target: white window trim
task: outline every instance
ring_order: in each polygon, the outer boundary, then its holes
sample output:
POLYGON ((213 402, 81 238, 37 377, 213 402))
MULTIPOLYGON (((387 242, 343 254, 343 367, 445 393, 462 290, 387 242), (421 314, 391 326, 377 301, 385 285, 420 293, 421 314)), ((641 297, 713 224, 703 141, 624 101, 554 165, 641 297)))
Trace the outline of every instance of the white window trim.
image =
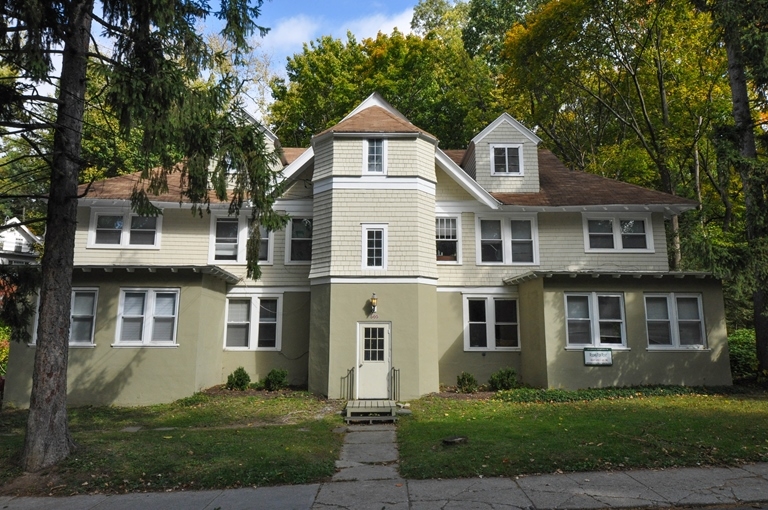
POLYGON ((491 295, 487 294, 462 294, 463 310, 464 344, 464 351, 470 352, 511 351, 521 351, 520 325, 519 300, 518 295, 500 294, 495 293, 491 295), (496 323, 495 314, 495 308, 493 304, 495 300, 514 300, 517 314, 517 327, 518 347, 497 347, 495 344, 495 327, 496 323), (486 331, 487 347, 470 347, 469 300, 484 300, 486 311, 486 331))
POLYGON ((475 219, 476 265, 493 266, 537 266, 540 264, 537 214, 516 214, 514 215, 476 215, 475 219), (521 221, 530 221, 533 246, 533 262, 512 262, 511 231, 511 220, 521 221), (481 223, 482 220, 501 221, 503 260, 500 262, 490 262, 482 260, 481 223))
POLYGON ((291 259, 292 251, 292 219, 307 219, 312 220, 313 224, 312 236, 311 240, 314 245, 315 225, 313 217, 311 214, 303 214, 301 215, 292 216, 288 221, 285 228, 285 258, 284 265, 311 265, 312 259, 304 261, 301 260, 295 261, 291 259))
POLYGON ((609 348, 613 350, 629 350, 627 343, 625 302, 623 293, 617 292, 603 292, 566 292, 563 299, 564 309, 566 341, 566 350, 574 350, 581 351, 585 348, 609 348), (592 336, 592 344, 571 344, 569 337, 567 300, 569 296, 584 296, 588 297, 590 327, 592 336), (622 344, 613 344, 609 343, 603 344, 600 341, 598 298, 600 296, 605 296, 618 297, 620 300, 621 322, 621 328, 622 344))
POLYGON ((159 287, 155 288, 141 287, 121 287, 119 300, 115 340, 111 347, 177 347, 180 300, 180 288, 165 288, 159 287), (145 303, 143 328, 141 341, 128 341, 120 340, 123 322, 124 301, 126 292, 146 292, 147 297, 145 303), (176 293, 173 330, 174 331, 173 340, 169 341, 152 341, 151 336, 152 326, 154 322, 153 317, 148 311, 154 310, 155 296, 158 293, 176 293))
POLYGON ((152 245, 145 245, 129 244, 130 240, 130 221, 132 217, 141 216, 134 213, 129 209, 119 208, 91 208, 88 234, 86 247, 90 249, 107 249, 156 250, 161 248, 162 221, 163 217, 161 213, 156 216, 155 243, 152 245), (96 228, 98 216, 123 216, 123 227, 120 244, 96 244, 96 228))
POLYGON ((708 346, 703 308, 702 298, 700 294, 692 293, 673 293, 654 292, 644 294, 643 298, 645 318, 646 338, 647 343, 649 338, 648 329, 648 322, 647 297, 663 297, 667 299, 667 307, 670 324, 672 345, 652 345, 648 342, 647 347, 649 351, 694 351, 708 350, 708 346), (700 332, 703 344, 698 345, 680 345, 678 309, 676 299, 680 297, 683 298, 695 298, 697 301, 700 320, 700 332))
POLYGON ((279 352, 282 348, 283 299, 283 293, 246 293, 248 294, 227 295, 223 337, 223 349, 226 351, 264 351, 279 352), (227 328, 229 316, 229 304, 231 299, 240 300, 248 299, 250 301, 248 346, 244 347, 239 347, 227 346, 227 328), (273 299, 277 301, 276 336, 275 347, 258 347, 259 317, 260 299, 273 299))
POLYGON ((365 176, 386 176, 388 172, 388 140, 383 138, 377 138, 373 137, 368 139, 363 140, 363 155, 362 174, 365 176), (368 155, 369 141, 374 139, 382 141, 382 172, 372 172, 368 170, 368 155))
MULTIPOLYGON (((462 265, 462 242, 461 215, 449 214, 436 214, 436 219, 454 219, 456 223, 457 251, 456 260, 452 261, 448 260, 444 261, 436 260, 437 265, 462 265)), ((435 241, 437 241, 436 234, 435 232, 435 241)))
MULTIPOLYGON (((238 216, 231 216, 223 212, 221 213, 212 213, 209 234, 209 252, 208 259, 209 263, 219 265, 236 264, 240 265, 246 263, 247 253, 248 229, 248 218, 247 214, 241 214, 238 216), (216 224, 219 219, 238 219, 238 247, 237 260, 219 260, 215 259, 216 232, 216 224)), ((274 233, 271 231, 267 231, 268 248, 267 259, 258 261, 259 265, 265 266, 273 264, 274 243, 274 233)))
POLYGON ((92 348, 96 346, 94 341, 96 320, 98 315, 98 307, 99 287, 73 287, 72 290, 71 304, 74 305, 75 292, 94 292, 94 306, 90 340, 86 342, 72 342, 72 325, 74 317, 73 310, 70 311, 70 331, 69 346, 77 348, 92 348))
POLYGON ((523 144, 490 144, 490 168, 492 176, 515 177, 519 177, 524 176, 524 167, 523 144), (495 172, 495 158, 494 149, 498 148, 518 148, 519 172, 495 172))
POLYGON ((652 220, 652 215, 649 213, 624 214, 602 213, 582 213, 583 225, 584 245, 586 253, 655 253, 652 220), (621 220, 643 220, 645 224, 646 245, 646 249, 626 249, 622 248, 620 225, 621 220), (607 219, 612 220, 614 248, 610 249, 604 248, 590 248, 588 220, 605 220, 607 219))
POLYGON ((388 224, 384 223, 363 223, 361 226, 362 235, 361 236, 361 269, 369 271, 386 271, 388 266, 388 224), (367 232, 381 229, 382 233, 382 266, 367 266, 367 232))

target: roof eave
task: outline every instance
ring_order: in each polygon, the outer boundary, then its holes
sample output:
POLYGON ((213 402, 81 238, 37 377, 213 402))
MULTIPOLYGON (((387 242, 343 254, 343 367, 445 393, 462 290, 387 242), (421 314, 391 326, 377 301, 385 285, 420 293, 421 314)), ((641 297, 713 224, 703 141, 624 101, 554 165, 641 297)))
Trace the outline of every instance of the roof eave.
POLYGON ((518 275, 513 276, 502 280, 505 285, 518 285, 527 281, 543 278, 564 277, 574 278, 578 277, 605 278, 610 278, 614 279, 627 278, 641 279, 642 278, 665 279, 673 278, 678 279, 692 278, 697 279, 715 279, 714 274, 703 272, 663 271, 612 271, 590 270, 560 270, 548 271, 540 270, 538 271, 531 271, 518 275))

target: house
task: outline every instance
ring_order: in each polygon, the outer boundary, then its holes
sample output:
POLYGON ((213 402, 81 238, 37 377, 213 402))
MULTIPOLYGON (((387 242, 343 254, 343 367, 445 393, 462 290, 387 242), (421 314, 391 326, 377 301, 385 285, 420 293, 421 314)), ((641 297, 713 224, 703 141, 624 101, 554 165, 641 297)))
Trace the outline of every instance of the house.
MULTIPOLYGON (((256 380, 275 368, 287 368, 290 381, 332 398, 414 398, 453 384, 463 370, 483 381, 500 368, 513 367, 523 383, 551 389, 653 384, 722 385, 731 384, 721 283, 709 274, 669 271, 664 219, 697 206, 691 200, 568 169, 552 153, 539 147, 541 139, 505 113, 472 138, 466 151, 441 151, 434 136, 414 125, 375 93, 335 126, 314 136, 310 149, 282 149, 286 190, 275 208, 291 216, 283 231, 263 232, 260 254, 263 276, 258 282, 245 278, 246 216, 229 217, 226 203, 214 204, 209 218, 194 217, 186 203, 179 206, 178 182, 153 202, 164 210, 157 219, 132 215, 128 200, 137 175, 120 176, 93 185, 79 206, 69 362, 70 404, 145 404, 170 401, 223 382, 240 365, 256 380)), ((22 406, 28 404, 34 345, 13 345, 5 399, 22 406)))
POLYGON ((36 262, 38 255, 36 250, 36 246, 42 244, 42 239, 33 233, 15 217, 14 217, 9 219, 7 217, 0 233, 0 264, 14 265, 25 264, 32 264, 36 262))

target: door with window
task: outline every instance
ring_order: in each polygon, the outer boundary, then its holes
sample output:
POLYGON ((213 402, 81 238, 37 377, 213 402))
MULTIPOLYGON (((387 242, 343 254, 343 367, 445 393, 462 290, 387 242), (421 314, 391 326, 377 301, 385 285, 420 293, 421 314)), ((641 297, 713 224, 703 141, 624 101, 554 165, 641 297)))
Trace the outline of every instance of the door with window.
POLYGON ((358 334, 358 354, 357 399, 389 399, 389 380, 391 364, 391 325, 384 323, 360 323, 358 334))

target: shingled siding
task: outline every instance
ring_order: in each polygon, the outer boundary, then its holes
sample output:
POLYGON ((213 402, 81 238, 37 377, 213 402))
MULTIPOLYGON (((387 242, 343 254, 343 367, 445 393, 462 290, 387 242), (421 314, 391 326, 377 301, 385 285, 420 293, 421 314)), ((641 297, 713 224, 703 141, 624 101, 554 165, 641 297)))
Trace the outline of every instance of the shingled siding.
POLYGON ((436 201, 472 201, 469 206, 473 206, 476 202, 475 199, 454 180, 443 171, 436 168, 435 173, 437 181, 436 192, 436 201))
POLYGON ((330 233, 325 223, 316 223, 312 277, 331 276, 350 276, 411 277, 415 276, 436 277, 434 237, 434 197, 426 193, 413 190, 368 190, 364 193, 354 190, 334 190, 316 196, 315 213, 332 202, 333 214, 330 233), (362 269, 363 236, 361 227, 363 223, 387 224, 388 247, 387 270, 362 269), (326 255, 330 244, 330 258, 326 255))
POLYGON ((474 153, 475 161, 475 172, 477 182, 487 190, 491 192, 539 192, 538 157, 536 145, 508 123, 502 122, 495 130, 476 144, 474 153), (523 177, 509 176, 491 176, 490 145, 495 144, 518 144, 523 144, 523 177))
MULTIPOLYGON (((81 206, 78 210, 78 222, 75 243, 75 265, 206 265, 208 261, 208 242, 211 220, 206 213, 203 217, 193 216, 190 209, 173 205, 163 210, 159 249, 107 248, 87 248, 88 234, 91 216, 91 208, 81 206)), ((108 209, 130 211, 130 203, 125 201, 125 208, 110 208, 108 209)))
POLYGON ((655 253, 586 253, 584 247, 583 225, 581 213, 539 213, 537 217, 538 222, 539 254, 540 265, 478 265, 476 255, 475 213, 463 213, 461 217, 462 255, 462 265, 438 265, 439 286, 497 286, 503 284, 503 279, 535 270, 589 270, 664 271, 669 269, 668 264, 663 216, 656 213, 652 217, 655 253))

